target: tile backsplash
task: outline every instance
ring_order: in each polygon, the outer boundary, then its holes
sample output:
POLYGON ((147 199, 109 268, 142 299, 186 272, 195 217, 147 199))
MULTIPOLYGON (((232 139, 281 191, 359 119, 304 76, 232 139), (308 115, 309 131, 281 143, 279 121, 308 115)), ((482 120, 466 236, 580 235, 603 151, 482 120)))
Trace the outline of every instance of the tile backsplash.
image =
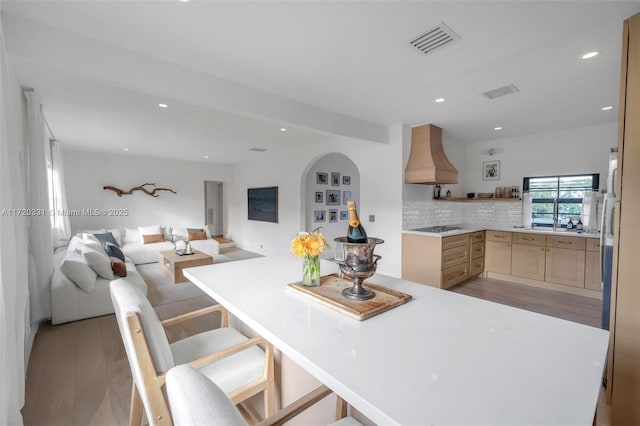
POLYGON ((522 201, 495 201, 491 200, 483 201, 430 201, 403 202, 403 230, 413 229, 423 227, 437 225, 469 224, 488 225, 517 226, 522 224, 522 201))

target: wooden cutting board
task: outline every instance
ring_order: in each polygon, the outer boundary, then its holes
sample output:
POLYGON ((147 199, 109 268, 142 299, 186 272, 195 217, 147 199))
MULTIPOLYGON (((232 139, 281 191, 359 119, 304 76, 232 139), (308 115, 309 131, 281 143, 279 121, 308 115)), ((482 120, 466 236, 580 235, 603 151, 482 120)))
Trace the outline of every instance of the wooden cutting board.
POLYGON ((364 282, 363 287, 371 289, 375 292, 375 296, 369 300, 359 301, 348 299, 341 295, 343 289, 353 286, 353 282, 347 278, 340 280, 336 273, 331 275, 321 277, 321 282, 320 286, 314 287, 308 287, 299 282, 288 284, 289 287, 313 298, 324 305, 357 320, 361 321, 408 302, 412 297, 411 295, 377 285, 364 282))

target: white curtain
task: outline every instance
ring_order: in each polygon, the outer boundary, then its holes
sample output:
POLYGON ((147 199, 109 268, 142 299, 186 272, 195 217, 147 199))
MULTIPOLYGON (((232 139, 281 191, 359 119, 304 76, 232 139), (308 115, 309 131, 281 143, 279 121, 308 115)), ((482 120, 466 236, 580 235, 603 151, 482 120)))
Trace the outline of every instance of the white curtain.
POLYGON ((68 209, 64 179, 64 170, 63 149, 62 145, 59 141, 51 140, 51 157, 50 184, 52 192, 51 201, 51 207, 53 211, 52 217, 53 237, 53 242, 54 248, 65 246, 68 242, 71 236, 69 216, 62 213, 68 209))
POLYGON ((23 422, 20 410, 24 404, 26 364, 31 344, 29 316, 28 256, 26 218, 11 214, 12 209, 25 207, 25 193, 20 153, 22 149, 21 139, 18 133, 20 127, 17 119, 19 112, 13 101, 18 92, 17 84, 13 86, 9 77, 4 36, 0 19, 0 208, 5 209, 5 214, 0 215, 0 425, 21 425, 23 422))
POLYGON ((27 158, 26 162, 27 170, 26 174, 27 186, 27 206, 33 214, 29 215, 28 224, 29 246, 29 285, 31 316, 31 324, 37 326, 41 320, 51 317, 50 288, 50 283, 53 270, 53 253, 51 220, 49 214, 49 185, 47 175, 47 165, 50 155, 49 139, 46 134, 44 120, 41 113, 38 96, 32 91, 24 91, 27 107, 27 122, 25 135, 27 158), (39 214, 43 210, 46 214, 39 214))

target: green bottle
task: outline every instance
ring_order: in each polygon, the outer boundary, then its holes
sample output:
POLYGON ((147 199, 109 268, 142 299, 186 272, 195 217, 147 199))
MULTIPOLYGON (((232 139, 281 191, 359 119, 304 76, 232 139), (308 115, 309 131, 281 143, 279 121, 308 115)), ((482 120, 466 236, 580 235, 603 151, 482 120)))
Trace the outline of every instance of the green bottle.
POLYGON ((348 223, 349 223, 347 235, 347 241, 350 243, 367 243, 368 241, 366 232, 361 224, 356 210, 355 203, 353 200, 349 200, 347 204, 348 208, 348 223))

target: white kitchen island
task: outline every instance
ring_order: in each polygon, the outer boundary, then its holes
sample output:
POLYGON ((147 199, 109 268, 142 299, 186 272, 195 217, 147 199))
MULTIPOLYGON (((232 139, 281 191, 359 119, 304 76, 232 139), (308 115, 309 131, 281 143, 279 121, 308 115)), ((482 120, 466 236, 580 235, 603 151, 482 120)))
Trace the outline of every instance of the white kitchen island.
MULTIPOLYGON (((317 379, 333 390, 370 419, 380 425, 591 425, 599 393, 608 344, 607 331, 377 274, 368 281, 410 294, 414 298, 407 303, 362 322, 354 320, 288 288, 287 284, 301 280, 302 261, 292 257, 265 257, 186 269, 185 276, 317 379)), ((327 274, 338 271, 333 263, 322 261, 322 273, 327 274)))

